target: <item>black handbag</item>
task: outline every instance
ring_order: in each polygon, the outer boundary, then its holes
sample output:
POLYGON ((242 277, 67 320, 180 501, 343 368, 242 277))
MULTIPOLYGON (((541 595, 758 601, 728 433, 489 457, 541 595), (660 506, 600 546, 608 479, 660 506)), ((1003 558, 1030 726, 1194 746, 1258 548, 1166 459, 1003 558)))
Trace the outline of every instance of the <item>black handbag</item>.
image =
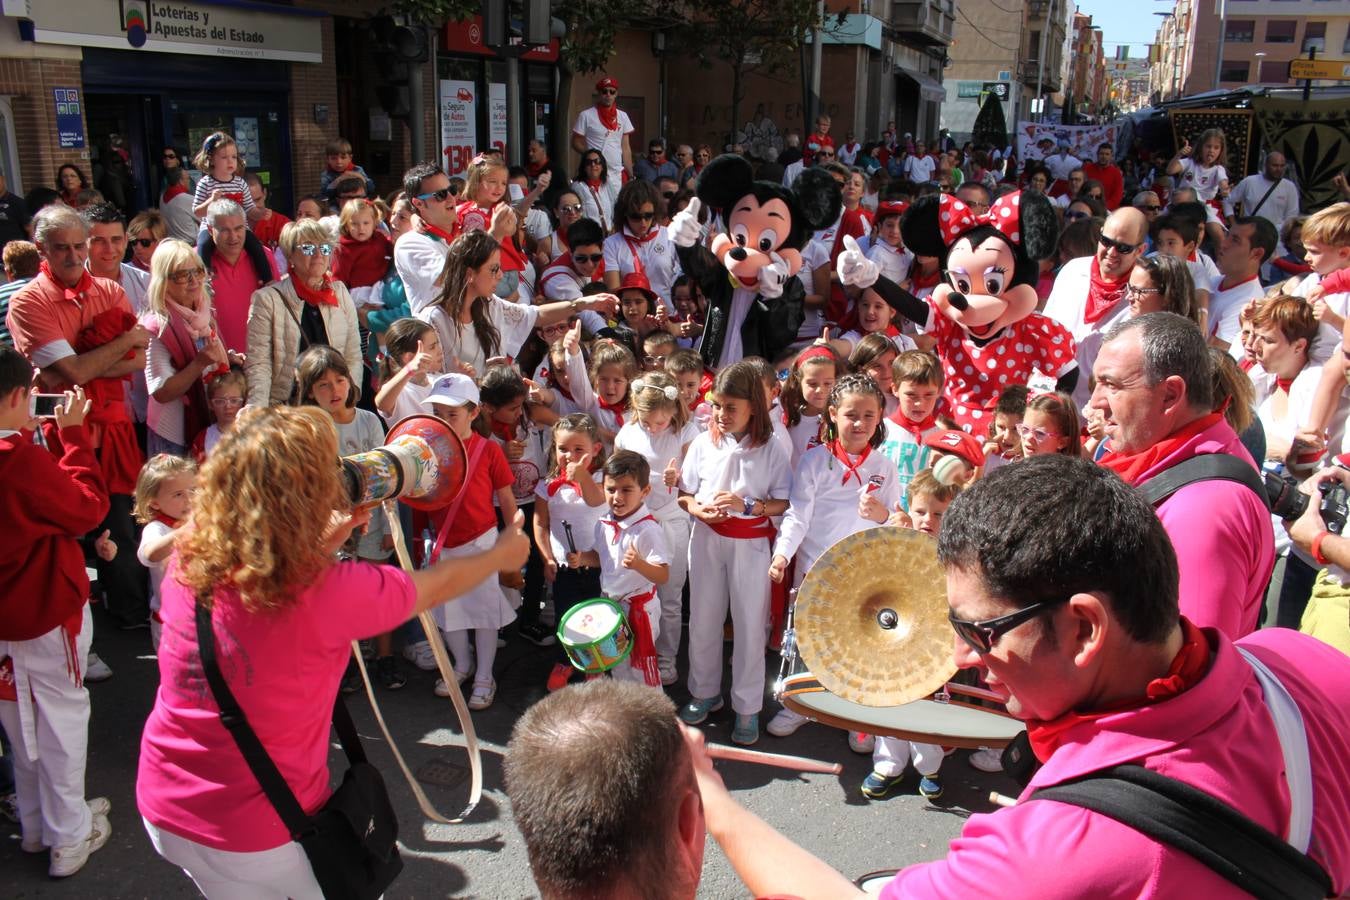
POLYGON ((332 721, 350 765, 340 784, 316 815, 308 816, 254 732, 225 681, 217 663, 210 610, 198 603, 196 607, 196 633, 204 672, 220 713, 220 718, 266 795, 295 841, 303 848, 326 900, 374 900, 382 895, 404 866, 397 845, 397 819, 380 772, 367 761, 358 734, 340 693, 335 698, 332 721))

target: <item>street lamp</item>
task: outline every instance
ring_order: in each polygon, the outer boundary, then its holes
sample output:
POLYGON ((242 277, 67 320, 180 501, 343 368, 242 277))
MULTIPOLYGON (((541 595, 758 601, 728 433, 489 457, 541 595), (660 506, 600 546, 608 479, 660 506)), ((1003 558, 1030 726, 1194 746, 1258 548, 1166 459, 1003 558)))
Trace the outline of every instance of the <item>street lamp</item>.
POLYGON ((1257 69, 1256 76, 1259 83, 1262 63, 1263 58, 1266 57, 1267 53, 1263 51, 1257 51, 1254 55, 1257 69))

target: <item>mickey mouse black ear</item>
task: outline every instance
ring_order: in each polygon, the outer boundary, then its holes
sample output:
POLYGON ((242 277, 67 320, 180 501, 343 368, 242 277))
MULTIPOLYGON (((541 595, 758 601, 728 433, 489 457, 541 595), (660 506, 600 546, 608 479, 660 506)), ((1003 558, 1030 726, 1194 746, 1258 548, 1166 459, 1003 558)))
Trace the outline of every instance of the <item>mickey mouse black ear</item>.
POLYGON ((750 162, 742 156, 734 154, 723 154, 710 161, 697 176, 696 194, 700 200, 717 210, 725 210, 750 191, 753 180, 753 169, 750 162))

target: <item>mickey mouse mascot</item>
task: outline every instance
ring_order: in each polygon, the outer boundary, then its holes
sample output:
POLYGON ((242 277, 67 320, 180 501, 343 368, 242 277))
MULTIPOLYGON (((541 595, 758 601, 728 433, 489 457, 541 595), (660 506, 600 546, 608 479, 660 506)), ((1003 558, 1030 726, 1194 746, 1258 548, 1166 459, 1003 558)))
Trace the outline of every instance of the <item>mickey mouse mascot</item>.
POLYGON ((804 288, 796 276, 802 265, 801 251, 813 233, 837 220, 841 205, 840 189, 831 174, 819 169, 804 170, 789 190, 774 182, 755 181, 749 161, 731 153, 712 160, 698 176, 696 195, 682 212, 676 215, 667 229, 684 272, 697 282, 709 305, 700 351, 707 366, 717 369, 754 354, 775 362, 795 340, 804 317, 804 288), (704 203, 719 213, 727 229, 712 240, 711 251, 700 242, 701 232, 698 216, 704 203))
POLYGON ((915 254, 937 257, 947 279, 922 301, 880 274, 877 265, 866 258, 853 238, 846 238, 846 250, 838 257, 837 268, 841 283, 874 290, 893 308, 916 323, 937 341, 934 349, 945 368, 944 394, 949 413, 964 430, 983 433, 991 421, 993 404, 1005 387, 1027 383, 1034 370, 1056 380, 1056 389, 1071 393, 1079 378, 1072 336, 1061 324, 1036 312, 1038 261, 1054 254, 1058 222, 1051 204, 1039 194, 1017 192, 1001 197, 987 214, 979 215, 950 194, 926 197, 913 204, 902 221, 903 244, 915 254))

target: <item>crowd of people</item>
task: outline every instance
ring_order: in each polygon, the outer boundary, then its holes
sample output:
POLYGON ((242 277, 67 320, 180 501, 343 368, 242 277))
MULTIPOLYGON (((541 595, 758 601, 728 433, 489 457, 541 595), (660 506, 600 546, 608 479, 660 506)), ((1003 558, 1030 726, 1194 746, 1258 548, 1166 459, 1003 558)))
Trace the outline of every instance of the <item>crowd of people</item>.
MULTIPOLYGON (((330 144, 323 181, 288 217, 267 207, 266 187, 243 169, 230 134, 210 134, 192 160, 167 172, 162 207, 132 217, 94 196, 78 169, 5 247, 0 382, 0 503, 12 521, 0 592, 0 709, 25 852, 49 852, 52 876, 74 874, 110 837, 107 799, 84 797, 89 695, 83 684, 112 674, 91 651, 89 563, 107 624, 148 629, 162 684, 141 740, 136 799, 151 842, 208 896, 320 897, 312 871, 217 714, 219 693, 203 674, 203 635, 250 724, 307 813, 326 800, 328 730, 335 698, 362 685, 349 642, 361 639, 380 689, 406 687, 405 664, 433 671, 437 652, 412 619, 430 610, 472 711, 495 704, 498 644, 524 639, 556 655, 544 700, 522 718, 506 764, 507 786, 545 896, 657 878, 692 897, 706 825, 756 895, 838 896, 851 885, 734 804, 692 729, 730 703, 736 744, 790 736, 811 720, 785 707, 766 717, 765 656, 781 630, 789 592, 834 542, 868 528, 911 528, 933 536, 946 571, 957 657, 1028 724, 1042 787, 1131 760, 1205 788, 1279 836, 1302 795, 1279 779, 1279 744, 1245 654, 1260 658, 1294 696, 1308 730, 1315 812, 1304 846, 1340 892, 1350 887, 1343 762, 1350 625, 1350 545, 1320 500, 1332 483, 1350 485, 1350 459, 1341 461, 1350 367, 1341 346, 1350 297, 1350 202, 1301 216, 1276 153, 1230 191, 1220 131, 1119 169, 1107 144, 1086 162, 1050 142, 1020 168, 1006 151, 886 132, 878 142, 835 141, 828 116, 770 162, 656 140, 635 160, 613 78, 604 78, 571 133, 579 164, 573 179, 533 141, 524 168, 484 150, 461 177, 422 162, 384 199, 341 139, 330 144), (461 495, 433 512, 351 510, 332 460, 380 447, 390 426, 414 413, 439 416, 463 442, 469 473, 461 495), (554 631, 571 608, 598 596, 618 603, 635 648, 601 685, 571 666, 554 631), (630 800, 599 802, 621 779, 568 787, 595 793, 595 815, 565 829, 549 799, 574 753, 613 760, 630 800), (1313 496, 1302 512, 1272 515, 1261 471, 1313 496), (1275 623, 1263 619, 1276 558, 1285 558, 1275 623), (745 230, 741 194, 780 230, 745 230), (1217 456, 1237 461, 1247 474, 1189 474, 1217 456), (394 567, 395 531, 408 535, 415 571, 394 567), (683 674, 688 699, 676 710, 663 695, 683 674), (732 194, 712 180, 753 172, 732 194), (730 689, 722 684, 730 619, 730 689)), ((1081 896, 1101 884, 1214 886, 1208 869, 1097 813, 1033 803, 972 820, 946 860, 904 870, 889 895, 962 896, 998 884, 1081 896), (1097 840, 1129 850, 1087 854, 1097 840)), ((874 761, 860 792, 875 801, 900 791, 910 765, 926 798, 941 796, 944 747, 853 731, 846 745, 874 761)), ((969 764, 997 772, 1000 755, 985 749, 969 764)))

